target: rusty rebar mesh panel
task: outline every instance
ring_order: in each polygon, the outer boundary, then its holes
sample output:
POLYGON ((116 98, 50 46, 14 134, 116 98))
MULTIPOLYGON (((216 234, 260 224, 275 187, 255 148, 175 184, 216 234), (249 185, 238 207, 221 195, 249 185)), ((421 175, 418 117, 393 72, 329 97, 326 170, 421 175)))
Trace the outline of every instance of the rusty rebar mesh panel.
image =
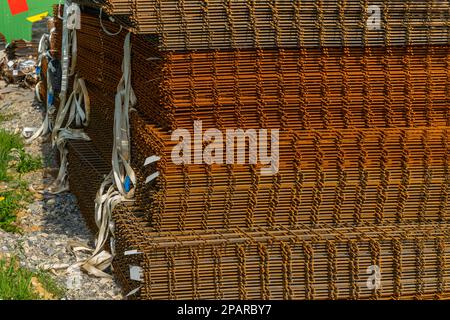
POLYGON ((115 2, 117 1, 98 0, 94 2, 90 0, 76 0, 75 2, 85 7, 95 8, 102 9, 106 12, 111 15, 128 15, 132 13, 132 6, 130 6, 130 1, 123 1, 115 2))
MULTIPOLYGON (((281 128, 321 129, 361 127, 393 127, 431 125, 448 125, 448 70, 450 59, 448 46, 438 46, 416 47, 358 48, 339 48, 279 50, 219 51, 210 52, 170 54, 164 64, 159 105, 142 93, 142 112, 171 129, 192 127, 193 120, 202 120, 204 125, 208 127, 281 128)), ((141 89, 138 84, 135 88, 139 95, 141 89)))
POLYGON ((40 74, 38 74, 41 80, 39 86, 39 94, 41 101, 43 101, 47 106, 47 77, 48 65, 49 61, 47 56, 42 57, 41 65, 40 74))
MULTIPOLYGON (((138 99, 136 110, 131 112, 132 165, 138 178, 135 202, 114 210, 117 255, 114 263, 116 272, 128 292, 143 285, 136 298, 306 299, 349 298, 450 298, 446 260, 449 253, 449 133, 450 123, 449 104, 450 62, 448 36, 448 12, 432 1, 420 3, 392 1, 392 8, 382 1, 383 30, 376 35, 351 21, 352 13, 362 22, 361 11, 369 2, 288 1, 276 1, 154 1, 127 1, 138 28, 144 27, 142 17, 154 11, 161 17, 153 32, 159 39, 140 34, 132 34, 132 85, 138 99), (274 176, 261 176, 259 165, 175 165, 170 156, 176 142, 171 140, 171 130, 181 128, 192 131, 194 120, 203 120, 203 129, 252 128, 281 129, 279 171, 274 176), (380 265, 384 276, 381 290, 370 291, 364 285, 369 265, 380 265), (137 283, 129 279, 129 264, 143 267, 144 283, 137 283), (293 32, 284 32, 283 21, 293 10, 299 20, 288 20, 293 32), (144 169, 144 159, 154 154, 162 159, 144 169), (144 179, 156 170, 161 174, 154 182, 145 185, 144 179), (132 249, 138 249, 143 255, 124 257, 123 252, 132 249), (182 48, 215 50, 170 51, 182 48), (438 11, 445 23, 437 21, 438 11), (336 10, 345 3, 350 7, 336 10)), ((98 16, 85 11, 82 15, 82 29, 78 31, 78 75, 86 80, 92 105, 91 124, 86 130, 93 142, 70 143, 69 174, 71 186, 90 225, 94 227, 94 200, 102 179, 110 170, 114 97, 120 77, 126 29, 114 37, 106 35, 100 26, 98 16)), ((120 26, 104 19, 104 26, 114 33, 120 26)), ((118 8, 124 1, 104 1, 101 5, 118 8)), ((148 24, 159 20, 148 15, 148 24)))
POLYGON ((111 171, 111 164, 103 159, 98 151, 92 143, 93 142, 70 140, 68 143, 68 170, 70 189, 73 194, 77 197, 80 210, 88 226, 94 233, 98 233, 98 228, 95 222, 95 201, 97 192, 106 175, 111 171))
POLYGON ((130 12, 135 26, 129 25, 134 32, 145 34, 156 34, 159 38, 159 47, 164 50, 188 50, 238 48, 306 47, 365 46, 422 44, 448 44, 450 25, 450 8, 448 2, 433 0, 418 1, 408 0, 382 0, 378 1, 358 0, 275 0, 268 1, 250 0, 134 0, 103 0, 104 7, 114 8, 111 13, 126 12, 126 7, 130 12))
POLYGON ((50 40, 50 51, 53 57, 54 57, 60 60, 61 58, 62 48, 61 50, 62 42, 62 27, 63 21, 58 17, 63 15, 62 14, 61 9, 58 5, 54 5, 53 8, 53 15, 54 31, 50 40))
MULTIPOLYGON (((449 298, 449 282, 446 262, 449 254, 449 228, 446 222, 413 224, 405 222, 398 224, 378 224, 362 223, 357 226, 342 226, 338 228, 324 223, 314 226, 303 224, 288 228, 278 226, 270 229, 258 227, 247 229, 231 228, 227 230, 218 229, 177 232, 155 232, 146 219, 146 210, 138 205, 120 206, 114 211, 116 248, 115 271, 126 292, 143 285, 135 298, 146 299, 270 299, 296 299, 375 298, 386 299, 449 298), (364 286, 367 277, 366 268, 371 265, 380 265, 382 273, 382 285, 380 290, 373 291, 364 286), (129 280, 129 265, 143 267, 144 283, 129 280), (124 251, 133 249, 145 254, 125 257, 124 251)), ((71 186, 83 206, 93 206, 97 182, 109 169, 90 142, 70 142, 69 169, 71 173, 71 186)), ((93 207, 82 210, 92 228, 93 216, 93 207)), ((139 184, 139 192, 145 189, 139 184)))
POLYGON ((178 141, 172 141, 169 134, 145 123, 135 112, 131 114, 132 142, 136 147, 132 157, 142 162, 137 169, 142 171, 146 177, 157 170, 161 174, 152 185, 144 199, 137 199, 138 203, 152 202, 148 212, 148 219, 157 230, 177 230, 225 228, 235 226, 245 227, 285 225, 294 226, 298 223, 348 223, 357 224, 362 222, 445 221, 449 213, 448 199, 449 173, 449 127, 431 128, 285 131, 280 132, 279 143, 279 172, 272 176, 261 175, 261 166, 248 165, 248 142, 246 142, 246 165, 175 165, 171 158, 171 152, 178 141), (156 154, 162 158, 154 167, 142 168, 143 158, 156 154))
POLYGON ((91 110, 90 117, 90 123, 92 124, 85 128, 85 131, 91 139, 93 144, 96 148, 102 158, 109 163, 111 163, 113 142, 114 106, 114 95, 104 92, 98 89, 88 81, 85 81, 90 99, 91 110))
MULTIPOLYGON (((233 225, 242 226, 328 222, 354 223, 365 219, 370 221, 441 220, 447 215, 448 153, 448 68, 449 59, 447 46, 334 49, 226 51, 167 54, 162 58, 154 47, 138 35, 133 37, 133 87, 138 96, 137 112, 132 115, 132 128, 137 170, 149 175, 152 170, 160 170, 161 176, 140 202, 147 210, 148 219, 157 230, 172 230, 221 228, 233 225), (176 143, 172 142, 168 130, 158 128, 165 123, 170 127, 179 127, 168 122, 164 112, 183 124, 182 128, 192 128, 193 120, 204 120, 203 127, 296 128, 281 132, 280 173, 274 177, 262 177, 257 166, 175 166, 169 157, 176 143), (259 86, 255 84, 255 62, 258 58, 265 61, 265 72, 259 86), (156 168, 142 169, 143 158, 155 154, 162 157, 156 168), (253 112, 253 117, 235 117, 241 101, 249 101, 248 112, 253 112), (180 112, 170 104, 159 106, 153 100, 174 100, 174 94, 180 102, 180 112), (161 69, 171 70, 172 83, 163 80, 153 73, 161 69), (283 117, 283 106, 293 98, 292 110, 283 117), (218 109, 217 101, 228 101, 231 109, 218 109), (280 75, 276 64, 293 66, 280 75), (240 59, 243 65, 233 76, 233 64, 240 59), (147 60, 145 53, 147 48, 154 59, 147 60), (224 92, 224 97, 213 97, 216 91, 224 92), (329 68, 323 67, 324 54, 328 60, 329 68), (214 64, 221 74, 214 76, 214 64), (287 94, 279 92, 285 83, 287 94), (259 121, 270 118, 265 126, 259 121), (151 81, 145 81, 145 76, 152 76, 151 81), (241 77, 236 83, 236 73, 241 77)), ((84 28, 79 32, 79 73, 87 82, 92 103, 92 125, 86 129, 103 157, 109 161, 112 147, 113 93, 121 75, 119 67, 124 33, 112 38, 104 34, 98 25, 98 18, 83 13, 82 20, 84 28)), ((112 31, 114 24, 105 22, 112 31)))
MULTIPOLYGON (((136 108, 153 122, 166 129, 190 128, 195 120, 202 120, 204 127, 278 128, 327 129, 370 127, 398 127, 443 126, 449 123, 448 107, 449 103, 450 55, 449 46, 423 46, 359 48, 284 49, 218 51, 177 53, 160 53, 149 40, 136 34, 132 38, 132 84, 139 102, 136 108)), ((82 17, 83 28, 78 32, 78 73, 91 85, 112 97, 121 76, 121 66, 122 46, 126 31, 113 38, 102 31, 97 17, 84 13, 82 17)), ((109 30, 117 30, 117 25, 104 21, 109 30)))
POLYGON ((304 225, 289 229, 281 228, 269 230, 264 228, 249 230, 238 229, 160 233, 151 232, 140 217, 127 208, 115 211, 117 250, 115 265, 125 275, 130 265, 137 265, 143 268, 144 283, 124 279, 131 288, 142 286, 136 298, 145 299, 335 299, 448 298, 450 293, 448 268, 447 263, 450 253, 449 227, 447 223, 378 225, 366 224, 356 227, 333 227, 325 224, 314 228, 304 225), (376 291, 366 287, 367 268, 372 265, 378 265, 381 270, 381 287, 376 291), (124 250, 137 250, 144 254, 130 258, 124 255, 124 250))

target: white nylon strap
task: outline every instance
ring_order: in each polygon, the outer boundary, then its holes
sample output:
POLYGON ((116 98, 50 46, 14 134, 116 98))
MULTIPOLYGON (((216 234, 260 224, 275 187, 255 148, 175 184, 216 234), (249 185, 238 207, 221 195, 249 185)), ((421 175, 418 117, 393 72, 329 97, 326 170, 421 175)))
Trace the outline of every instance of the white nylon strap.
POLYGON ((58 130, 56 145, 60 155, 60 160, 61 164, 57 178, 49 189, 50 192, 57 194, 68 190, 69 188, 67 176, 68 157, 68 151, 66 147, 67 141, 71 139, 74 140, 81 140, 88 141, 91 139, 80 129, 75 129, 63 128, 58 130))
POLYGON ((42 66, 42 60, 45 55, 49 52, 50 46, 50 35, 48 34, 43 34, 39 42, 38 51, 38 61, 37 66, 40 67, 42 66))
POLYGON ((128 199, 134 197, 134 187, 136 184, 136 179, 135 174, 130 165, 130 144, 129 146, 130 137, 129 116, 130 108, 136 104, 137 100, 131 85, 131 54, 130 33, 128 33, 125 39, 124 46, 124 56, 122 66, 122 70, 123 74, 117 88, 117 93, 115 99, 115 107, 113 132, 114 136, 112 156, 112 169, 114 182, 115 186, 121 195, 128 199), (133 184, 133 189, 126 191, 123 185, 127 176, 133 184))
POLYGON ((109 277, 111 276, 102 271, 112 263, 113 256, 103 249, 108 239, 109 235, 114 236, 112 220, 112 213, 115 207, 122 202, 133 197, 136 183, 135 174, 130 164, 130 148, 129 141, 130 137, 129 118, 129 111, 136 102, 136 97, 131 86, 131 56, 130 33, 125 37, 124 48, 124 56, 122 64, 122 69, 123 75, 118 85, 115 100, 115 105, 113 135, 114 137, 112 155, 112 170, 106 177, 98 190, 95 202, 95 218, 96 224, 99 230, 97 236, 95 249, 93 249, 90 257, 84 261, 80 261, 80 265, 83 269, 96 276, 103 277, 109 277), (125 190, 124 185, 127 176, 130 180, 133 187, 129 190, 125 190))
MULTIPOLYGON (((71 70, 69 70, 70 58, 69 50, 71 46, 70 42, 74 40, 71 32, 76 30, 68 30, 67 26, 68 14, 68 9, 73 2, 70 0, 65 0, 64 9, 63 21, 62 34, 62 55, 61 53, 62 60, 61 64, 62 70, 61 86, 60 99, 60 105, 56 121, 60 122, 59 127, 55 125, 55 129, 52 134, 52 142, 55 146, 57 138, 58 130, 61 126, 64 119, 57 120, 61 112, 65 112, 64 110, 66 103, 68 84, 70 74, 75 65, 71 64, 71 70)), ((72 51, 74 46, 72 45, 72 51)), ((76 41, 76 35, 75 38, 76 41)))
POLYGON ((77 61, 77 33, 76 29, 72 29, 74 30, 69 30, 70 37, 71 57, 71 66, 69 76, 73 76, 75 74, 77 61))
MULTIPOLYGON (((50 65, 47 69, 47 95, 45 103, 46 105, 46 114, 44 119, 40 127, 34 133, 34 134, 25 141, 26 144, 30 144, 36 139, 41 136, 44 136, 49 133, 53 130, 51 121, 50 116, 55 112, 55 108, 53 104, 51 106, 49 103, 49 97, 54 94, 53 88, 50 76, 51 70, 50 65)), ((36 85, 36 95, 41 102, 40 96, 40 92, 39 90, 40 86, 36 85)), ((42 82, 37 83, 42 85, 42 82)))
POLYGON ((87 89, 84 80, 80 78, 75 78, 73 91, 69 97, 64 108, 59 110, 55 123, 55 127, 53 133, 56 133, 56 139, 55 143, 59 151, 61 164, 58 176, 52 187, 51 192, 56 193, 60 193, 69 189, 67 174, 68 158, 67 160, 68 151, 66 148, 66 144, 67 140, 79 140, 90 141, 89 137, 80 129, 71 129, 70 127, 74 121, 78 127, 81 125, 85 126, 89 123, 90 107, 90 102, 87 89), (67 113, 68 114, 68 118, 64 128, 61 128, 62 123, 66 118, 67 113))
POLYGON ((73 90, 66 102, 66 104, 59 109, 57 114, 53 131, 55 138, 57 137, 58 131, 62 128, 67 116, 68 116, 66 123, 63 128, 69 128, 74 122, 78 126, 82 125, 87 126, 89 122, 90 112, 90 101, 87 89, 85 83, 83 79, 76 76, 74 82, 73 86, 73 90))
POLYGON ((43 102, 40 95, 42 84, 43 86, 43 82, 42 81, 38 81, 38 82, 35 87, 35 96, 38 101, 42 103, 43 102))

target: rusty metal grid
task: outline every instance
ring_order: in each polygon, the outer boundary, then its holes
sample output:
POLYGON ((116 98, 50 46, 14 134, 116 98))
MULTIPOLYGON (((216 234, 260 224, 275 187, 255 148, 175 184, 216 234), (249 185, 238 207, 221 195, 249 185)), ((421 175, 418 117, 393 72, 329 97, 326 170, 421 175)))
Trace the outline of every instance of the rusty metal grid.
POLYGON ((78 198, 78 205, 83 216, 88 226, 95 234, 98 230, 95 220, 95 200, 98 189, 104 178, 110 172, 111 168, 110 163, 104 160, 91 142, 71 140, 68 143, 68 171, 70 190, 78 198))
MULTIPOLYGON (((310 47, 274 49, 264 48, 177 52, 166 52, 144 36, 133 34, 132 39, 132 85, 140 101, 131 115, 132 165, 139 180, 134 205, 119 208, 114 212, 116 248, 115 271, 127 291, 143 286, 134 298, 151 299, 227 299, 450 298, 447 267, 450 170, 449 133, 449 92, 450 74, 448 45, 365 47, 310 47), (274 176, 261 176, 257 165, 199 165, 177 166, 169 159, 175 142, 170 139, 171 130, 178 128, 191 130, 194 120, 202 120, 204 128, 280 128, 280 171, 274 176), (381 290, 369 291, 360 285, 368 265, 379 265, 386 275, 381 290), (143 267, 144 283, 129 280, 129 264, 143 267), (159 155, 162 159, 148 168, 142 167, 145 157, 159 155), (161 174, 155 181, 145 186, 144 178, 157 170, 161 174), (136 248, 144 255, 125 258, 122 252, 136 248)), ((115 90, 121 75, 120 69, 125 31, 114 37, 107 36, 100 28, 98 17, 82 13, 82 28, 78 34, 78 74, 86 80, 92 104, 91 126, 86 129, 93 142, 69 142, 69 175, 71 187, 89 224, 94 227, 94 198, 104 175, 109 172, 115 90)), ((104 21, 109 31, 117 30, 119 25, 104 21)))
POLYGON ((428 299, 449 298, 449 278, 447 263, 450 254, 448 224, 429 224, 363 225, 356 227, 336 227, 325 225, 315 228, 304 225, 297 228, 268 230, 263 228, 251 230, 238 229, 157 233, 149 231, 144 222, 129 209, 115 210, 116 231, 118 244, 115 265, 129 289, 143 286, 133 298, 146 299, 428 299), (381 269, 381 287, 375 291, 366 287, 367 267, 377 264, 381 269), (144 277, 142 282, 130 280, 125 276, 132 265, 142 267, 144 277), (124 251, 133 249, 143 254, 125 257, 124 251))
POLYGON ((131 117, 132 143, 137 147, 133 157, 144 159, 152 154, 163 157, 155 166, 143 169, 140 162, 137 167, 147 176, 156 170, 161 173, 144 198, 137 201, 153 203, 148 212, 148 218, 157 230, 178 230, 265 226, 269 227, 277 225, 294 226, 298 223, 348 223, 357 224, 367 220, 374 223, 412 221, 446 221, 449 213, 448 199, 449 173, 449 127, 433 128, 407 128, 381 129, 284 131, 280 133, 279 172, 272 176, 261 176, 259 165, 218 165, 209 166, 205 164, 175 165, 171 159, 171 152, 177 141, 171 141, 170 135, 146 123, 134 112, 131 117))
POLYGON ((364 46, 399 45, 449 44, 450 8, 448 2, 435 0, 418 1, 406 0, 381 0, 376 2, 365 0, 273 0, 269 1, 251 0, 122 0, 103 0, 103 8, 109 8, 110 14, 124 14, 128 8, 131 17, 130 28, 137 33, 158 35, 160 48, 164 50, 187 50, 210 49, 243 48, 364 46), (371 5, 378 5, 379 28, 371 29, 367 22, 372 15, 371 5))
MULTIPOLYGON (((419 46, 375 48, 345 48, 209 51, 205 52, 165 53, 159 52, 142 36, 134 35, 132 39, 133 55, 132 62, 133 86, 139 102, 137 110, 163 129, 192 128, 194 120, 202 120, 204 127, 227 128, 260 128, 339 129, 344 128, 446 126, 449 122, 450 51, 448 46, 419 46)), ((126 32, 112 38, 103 32, 96 17, 86 14, 82 14, 83 29, 78 32, 79 75, 112 98, 119 79, 122 49, 121 45, 126 32)), ((114 31, 114 23, 107 26, 114 31)))

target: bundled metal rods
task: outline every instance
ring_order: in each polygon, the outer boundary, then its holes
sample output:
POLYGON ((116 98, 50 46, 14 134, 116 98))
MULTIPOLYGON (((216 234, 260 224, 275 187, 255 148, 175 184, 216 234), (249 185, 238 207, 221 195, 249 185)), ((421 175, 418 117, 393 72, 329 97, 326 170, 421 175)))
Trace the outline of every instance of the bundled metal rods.
POLYGON ((81 16, 82 27, 78 32, 78 76, 86 81, 91 103, 91 125, 85 130, 93 142, 70 142, 69 175, 71 188, 79 198, 82 212, 94 228, 94 199, 104 175, 109 173, 113 141, 114 97, 122 72, 123 41, 128 32, 118 24, 88 13, 100 5, 104 12, 123 17, 119 20, 132 30, 132 87, 139 101, 130 115, 132 163, 137 179, 135 201, 114 211, 115 272, 132 299, 376 299, 450 298, 448 266, 449 247, 450 127, 450 94, 449 6, 441 1, 380 1, 369 5, 369 1, 328 1, 324 0, 284 1, 105 0, 90 3, 79 1, 86 9, 81 16), (261 175, 262 163, 250 164, 251 141, 247 140, 239 152, 245 152, 244 163, 174 163, 172 151, 181 140, 172 138, 175 129, 182 129, 193 136, 192 143, 206 144, 203 138, 195 138, 194 123, 202 121, 203 132, 213 128, 225 133, 229 129, 279 130, 279 157, 274 175, 261 175), (366 284, 368 267, 381 269, 381 287, 372 288, 366 284), (141 268, 142 280, 130 277, 130 266, 141 268), (144 161, 151 156, 159 157, 150 165, 144 167, 144 161), (382 29, 376 27, 378 7, 382 29), (146 184, 146 178, 156 173, 160 174, 146 184))

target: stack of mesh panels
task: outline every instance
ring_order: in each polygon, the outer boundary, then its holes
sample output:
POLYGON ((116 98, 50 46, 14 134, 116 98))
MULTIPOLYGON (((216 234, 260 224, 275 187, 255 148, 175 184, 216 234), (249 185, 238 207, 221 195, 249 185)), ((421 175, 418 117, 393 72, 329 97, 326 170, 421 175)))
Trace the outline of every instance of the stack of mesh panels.
MULTIPOLYGON (((448 10, 431 1, 420 3, 394 1, 390 10, 381 0, 382 30, 375 34, 355 21, 367 21, 367 1, 123 1, 102 1, 105 11, 115 14, 130 4, 131 29, 139 33, 132 35, 132 85, 139 102, 131 113, 132 159, 138 182, 134 204, 117 209, 114 214, 116 247, 115 271, 127 292, 142 287, 131 297, 144 299, 183 298, 265 299, 390 298, 448 298, 450 293, 447 273, 449 200, 450 61, 448 31, 448 10), (257 129, 279 130, 279 170, 273 175, 261 175, 261 164, 233 164, 174 164, 171 153, 179 141, 171 138, 174 129, 184 129, 193 134, 194 122, 200 120, 204 129, 257 129), (382 289, 370 290, 365 286, 367 267, 381 267, 382 289), (143 283, 130 279, 129 265, 143 268, 143 283), (160 161, 143 168, 144 159, 154 155, 161 157, 160 161), (160 176, 146 185, 145 178, 158 170, 160 176), (143 254, 130 256, 123 253, 134 248, 143 254)), ((91 103, 91 124, 86 130, 93 142, 71 145, 69 167, 71 188, 86 205, 81 211, 92 221, 95 193, 105 172, 94 174, 90 168, 98 166, 97 172, 108 171, 113 141, 112 130, 115 91, 122 74, 120 67, 126 30, 110 37, 102 30, 98 14, 90 14, 90 7, 81 16, 82 29, 78 31, 78 75, 87 82, 91 103), (81 156, 77 150, 89 150, 91 157, 81 156)), ((110 31, 120 30, 119 24, 104 20, 103 26, 110 31)), ((243 149, 248 153, 251 144, 247 141, 243 149)))
POLYGON ((450 299, 448 266, 450 237, 448 223, 368 225, 337 227, 323 224, 316 228, 300 224, 293 228, 256 228, 249 230, 234 228, 219 231, 155 232, 148 228, 144 219, 125 206, 115 213, 117 241, 117 255, 123 257, 115 261, 119 278, 124 279, 129 290, 142 286, 137 296, 144 299, 346 299, 450 299), (374 290, 367 283, 369 266, 379 266, 381 270, 381 286, 374 290), (127 270, 136 264, 143 268, 143 282, 128 279, 127 270), (126 255, 125 250, 135 249, 139 255, 126 255))
POLYGON ((158 35, 159 46, 166 50, 190 50, 239 48, 312 47, 324 46, 328 47, 357 46, 402 45, 444 44, 448 43, 450 8, 448 2, 432 0, 421 1, 407 0, 381 0, 377 1, 359 0, 280 0, 261 1, 254 0, 105 0, 102 7, 110 9, 111 14, 127 14, 126 7, 133 23, 128 26, 137 33, 158 35))
MULTIPOLYGON (((264 50, 262 56, 255 51, 224 51, 185 53, 158 52, 143 36, 133 36, 133 87, 137 95, 139 112, 164 129, 189 128, 195 120, 201 120, 205 127, 246 128, 264 127, 269 128, 334 129, 347 128, 445 126, 447 122, 448 89, 447 85, 449 58, 448 46, 424 46, 363 49, 359 48, 337 48, 317 50, 264 50)), ((120 75, 121 42, 125 35, 125 31, 113 38, 99 31, 98 17, 83 14, 83 27, 80 31, 78 56, 84 61, 79 67, 79 74, 93 87, 106 93, 115 91, 117 79, 120 75)), ((111 102, 114 96, 106 94, 111 102)), ((104 22, 108 28, 114 24, 104 22)))
MULTIPOLYGON (((235 226, 251 228, 256 226, 273 227, 278 225, 293 226, 297 224, 343 223, 358 224, 364 221, 375 223, 411 221, 444 221, 448 219, 449 153, 449 129, 445 127, 439 128, 376 129, 284 131, 279 136, 279 171, 274 175, 262 175, 262 165, 249 166, 245 164, 221 165, 194 164, 181 166, 173 163, 171 153, 177 143, 171 140, 170 135, 145 122, 134 113, 131 119, 133 134, 132 142, 142 156, 159 155, 162 159, 154 166, 141 169, 145 177, 158 170, 160 177, 151 185, 144 199, 136 199, 140 203, 152 203, 147 213, 153 227, 158 230, 166 231, 200 229, 221 229, 235 226)), ((144 157, 140 157, 142 165, 144 157)))

